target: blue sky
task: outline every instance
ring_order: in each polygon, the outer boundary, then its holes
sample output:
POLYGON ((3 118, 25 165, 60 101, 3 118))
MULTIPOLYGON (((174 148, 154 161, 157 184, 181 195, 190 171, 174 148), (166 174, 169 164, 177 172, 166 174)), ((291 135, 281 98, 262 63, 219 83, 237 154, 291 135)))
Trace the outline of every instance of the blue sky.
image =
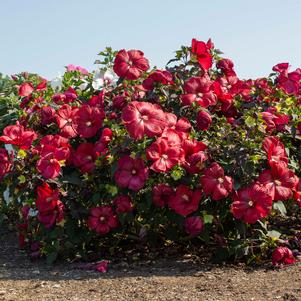
POLYGON ((36 0, 0 0, 1 7, 0 14, 0 73, 11 74, 23 71, 36 72, 49 79, 55 77, 68 64, 72 63, 92 70, 98 52, 107 46, 111 46, 115 49, 141 49, 152 64, 162 68, 168 60, 181 45, 190 45, 191 38, 195 37, 201 40, 207 40, 210 36, 217 47, 223 51, 225 56, 233 59, 238 75, 243 78, 255 78, 269 74, 273 65, 279 62, 288 62, 295 68, 301 65, 301 0, 254 0, 250 1, 228 0, 198 0, 154 0, 150 1, 124 0, 105 1, 99 0, 51 0, 46 1, 36 0))

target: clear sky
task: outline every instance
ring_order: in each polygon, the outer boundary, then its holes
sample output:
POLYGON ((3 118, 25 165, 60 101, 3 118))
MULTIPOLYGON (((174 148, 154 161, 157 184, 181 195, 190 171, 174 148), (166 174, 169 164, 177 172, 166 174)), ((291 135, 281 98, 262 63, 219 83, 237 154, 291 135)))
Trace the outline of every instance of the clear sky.
POLYGON ((273 65, 279 62, 288 62, 295 68, 301 65, 301 0, 205 0, 149 0, 106 0, 0 0, 0 72, 10 74, 26 71, 35 72, 50 79, 56 76, 68 64, 72 63, 92 70, 98 52, 107 46, 111 46, 115 49, 141 49, 152 64, 162 68, 168 60, 181 45, 190 45, 191 38, 195 37, 201 40, 207 40, 210 36, 217 47, 223 51, 225 56, 233 59, 238 75, 243 78, 253 78, 268 75, 273 65))

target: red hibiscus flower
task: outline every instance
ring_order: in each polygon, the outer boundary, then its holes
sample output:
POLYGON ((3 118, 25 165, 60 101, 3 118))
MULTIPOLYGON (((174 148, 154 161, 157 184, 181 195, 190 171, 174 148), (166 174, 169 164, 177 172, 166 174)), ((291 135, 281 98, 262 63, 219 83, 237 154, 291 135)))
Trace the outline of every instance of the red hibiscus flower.
POLYGON ((290 116, 283 114, 277 113, 277 112, 276 108, 272 107, 271 107, 266 111, 261 113, 262 117, 266 124, 266 130, 269 132, 271 132, 275 130, 279 131, 283 131, 285 130, 285 126, 289 123, 290 119, 290 116))
POLYGON ((206 111, 202 110, 197 113, 196 123, 197 121, 197 129, 200 130, 204 131, 208 130, 212 122, 212 118, 210 114, 206 111))
POLYGON ((154 88, 155 84, 159 83, 163 85, 173 84, 172 76, 171 73, 165 70, 161 71, 162 70, 157 70, 152 73, 144 80, 142 84, 144 89, 148 90, 152 90, 154 88))
POLYGON ((261 219, 267 216, 271 210, 272 206, 272 198, 269 192, 263 187, 259 185, 255 184, 250 187, 239 189, 233 196, 233 202, 231 208, 232 213, 236 219, 240 219, 249 224, 252 224, 261 219))
POLYGON ((199 235, 199 233, 203 230, 204 226, 203 220, 198 216, 192 216, 185 219, 184 225, 186 233, 193 237, 199 235))
POLYGON ((104 112, 101 109, 87 105, 83 105, 82 107, 77 110, 74 116, 74 126, 77 133, 83 138, 89 138, 95 136, 98 131, 102 126, 102 123, 105 116, 104 112))
POLYGON ((118 52, 115 58, 113 69, 115 73, 119 76, 128 80, 135 80, 139 78, 143 72, 147 71, 149 68, 149 64, 148 60, 144 57, 144 53, 142 51, 138 50, 131 50, 127 51, 124 49, 118 52))
POLYGON ((36 205, 38 212, 38 220, 47 228, 52 227, 55 223, 63 220, 64 216, 63 212, 64 208, 63 203, 59 199, 59 190, 54 190, 45 182, 42 186, 38 186, 37 191, 38 196, 36 200, 36 205))
POLYGON ((201 197, 201 191, 199 190, 192 191, 188 186, 183 185, 179 185, 176 190, 175 194, 172 195, 169 199, 169 200, 168 204, 170 208, 180 215, 185 216, 186 216, 196 211, 198 208, 201 197))
POLYGON ((10 158, 8 153, 6 149, 2 148, 0 148, 0 180, 2 180, 2 179, 11 169, 12 164, 11 163, 11 158, 10 158))
POLYGON ((278 137, 273 136, 269 136, 264 139, 263 144, 263 148, 266 153, 267 153, 267 157, 269 162, 271 164, 270 162, 281 162, 285 163, 286 166, 288 162, 288 158, 283 144, 278 137))
POLYGON ((222 167, 218 164, 215 162, 211 164, 210 168, 206 168, 203 173, 203 175, 200 180, 201 183, 205 194, 208 196, 210 195, 213 200, 219 200, 224 198, 227 197, 232 190, 233 185, 233 181, 231 177, 227 176, 224 175, 224 171, 222 167))
POLYGON ((44 224, 45 228, 51 228, 54 224, 59 223, 64 219, 64 206, 62 202, 60 201, 58 201, 55 210, 51 212, 47 212, 39 213, 38 216, 37 215, 39 221, 43 224, 44 224))
POLYGON ((64 137, 69 138, 73 138, 77 136, 77 132, 75 128, 76 127, 74 119, 76 113, 78 109, 79 108, 73 108, 65 103, 57 112, 56 121, 60 129, 60 134, 64 137))
POLYGON ((169 199, 173 193, 173 189, 168 185, 164 184, 158 184, 153 187, 152 192, 153 197, 152 200, 154 205, 158 207, 163 207, 169 203, 169 199))
POLYGON ((148 147, 146 151, 146 155, 148 159, 153 161, 153 164, 151 165, 151 169, 157 172, 166 172, 170 170, 175 165, 184 161, 184 152, 182 148, 177 146, 179 145, 171 146, 168 138, 163 137, 156 140, 158 141, 153 142, 150 147, 148 147))
POLYGON ((55 208, 59 199, 59 192, 58 190, 54 190, 50 187, 48 183, 44 182, 42 185, 37 187, 37 193, 36 206, 39 211, 40 212, 53 211, 55 208))
POLYGON ((108 145, 110 142, 112 138, 113 134, 112 130, 108 128, 104 128, 102 132, 102 134, 99 140, 99 141, 96 142, 95 147, 95 151, 97 156, 104 155, 108 152, 108 145))
POLYGON ((301 181, 299 178, 298 180, 298 184, 297 182, 296 188, 294 192, 294 197, 297 202, 298 205, 301 209, 301 181))
POLYGON ((69 143, 68 144, 68 139, 63 137, 59 135, 46 135, 40 140, 39 145, 35 147, 35 150, 42 156, 53 149, 54 148, 58 151, 60 151, 60 156, 61 160, 66 160, 69 158, 70 154, 71 147, 69 143), (45 149, 43 147, 47 146, 45 149))
POLYGON ((40 158, 38 161, 36 166, 38 171, 47 179, 52 179, 58 177, 60 173, 61 169, 61 164, 65 162, 65 161, 68 157, 70 153, 69 149, 63 148, 58 148, 54 146, 50 145, 44 145, 40 153, 40 158))
POLYGON ((190 105, 195 102, 199 104, 201 106, 205 108, 212 105, 216 104, 216 97, 214 93, 210 90, 211 86, 211 83, 209 78, 203 77, 192 77, 187 81, 185 82, 184 87, 185 94, 181 95, 181 99, 183 104, 186 105, 190 105))
POLYGON ((52 98, 53 101, 57 104, 65 104, 74 102, 76 100, 78 96, 75 90, 71 87, 69 87, 68 90, 63 93, 57 94, 55 94, 52 98))
POLYGON ((184 117, 182 118, 181 118, 177 121, 175 125, 175 129, 177 132, 188 133, 189 133, 192 127, 192 126, 188 119, 184 117))
POLYGON ((40 78, 41 82, 36 86, 36 91, 41 91, 46 90, 47 86, 47 80, 43 78, 40 78))
POLYGON ((131 212, 133 209, 133 205, 132 201, 130 197, 126 195, 122 195, 115 198, 113 202, 116 207, 116 212, 119 213, 131 212))
POLYGON ((40 147, 46 145, 54 146, 54 147, 58 148, 62 148, 64 147, 69 148, 71 147, 68 141, 68 139, 59 135, 46 135, 40 140, 39 145, 40 147))
POLYGON ((124 156, 118 160, 118 164, 117 169, 114 176, 116 182, 119 187, 124 188, 128 188, 132 190, 137 191, 141 189, 144 185, 148 177, 148 168, 144 164, 143 160, 140 158, 135 159, 128 156, 124 156))
POLYGON ((263 185, 269 190, 272 197, 274 201, 281 201, 289 199, 293 197, 293 191, 297 184, 298 179, 295 174, 291 170, 287 169, 286 165, 282 163, 271 161, 271 170, 264 170, 258 177, 257 181, 263 185))
POLYGON ((283 73, 281 72, 287 73, 289 67, 289 63, 280 63, 278 64, 274 66, 273 66, 272 70, 276 72, 283 73))
POLYGON ((296 260, 294 257, 292 252, 289 248, 285 247, 277 247, 272 254, 272 264, 275 266, 282 265, 282 264, 286 265, 288 264, 292 264, 296 262, 296 260))
POLYGON ((30 83, 24 83, 22 84, 21 84, 19 88, 18 95, 22 97, 27 97, 31 95, 34 90, 34 88, 32 84, 30 83))
POLYGON ((207 159, 208 158, 205 152, 207 148, 207 147, 204 143, 199 141, 187 139, 183 141, 182 146, 184 150, 185 154, 185 161, 183 165, 184 167, 187 171, 188 172, 192 174, 196 174, 200 172, 204 167, 204 163, 207 159))
POLYGON ((133 101, 124 108, 122 112, 122 119, 125 126, 132 138, 137 139, 142 139, 145 134, 149 137, 152 137, 156 135, 160 135, 166 126, 166 117, 164 112, 155 105, 147 102, 141 102, 133 101))
POLYGON ((103 109, 104 107, 104 99, 105 93, 103 89, 98 95, 94 95, 89 99, 88 104, 88 105, 98 107, 103 109))
POLYGON ((24 127, 17 122, 17 123, 18 124, 5 127, 3 131, 4 136, 3 134, 0 138, 0 142, 1 141, 7 144, 11 144, 16 145, 21 149, 27 149, 31 147, 32 143, 36 138, 37 140, 37 135, 33 130, 29 129, 24 129, 24 127))
POLYGON ((95 167, 95 161, 97 157, 94 145, 90 143, 81 143, 73 154, 72 157, 72 161, 75 167, 79 168, 82 173, 89 173, 93 171, 95 167))
POLYGON ((109 233, 110 231, 118 226, 118 219, 113 210, 112 207, 108 206, 99 206, 90 209, 90 215, 88 219, 88 226, 99 234, 103 235, 109 233))
POLYGON ((211 68, 212 64, 212 56, 210 52, 210 51, 212 44, 210 39, 207 43, 207 45, 205 42, 196 40, 197 39, 192 39, 191 52, 196 55, 199 63, 201 67, 205 70, 207 70, 211 68))
POLYGON ((285 92, 289 94, 293 94, 298 95, 300 87, 301 74, 301 70, 299 69, 289 73, 287 71, 285 72, 280 72, 277 81, 278 86, 285 92))

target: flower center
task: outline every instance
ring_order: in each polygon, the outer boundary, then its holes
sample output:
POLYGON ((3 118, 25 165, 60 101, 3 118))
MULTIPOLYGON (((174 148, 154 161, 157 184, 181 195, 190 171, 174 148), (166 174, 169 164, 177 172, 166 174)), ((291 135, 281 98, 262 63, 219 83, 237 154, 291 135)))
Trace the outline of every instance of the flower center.
POLYGON ((277 186, 281 186, 281 181, 279 180, 275 180, 274 182, 277 186))
POLYGON ((225 180, 221 177, 217 179, 220 184, 222 184, 224 181, 225 180))
POLYGON ((201 161, 199 161, 196 165, 197 168, 202 169, 203 169, 204 165, 205 164, 201 161))
POLYGON ((149 119, 147 115, 141 115, 141 119, 145 121, 147 121, 149 119))
POLYGON ((187 202, 189 202, 189 196, 185 194, 182 196, 182 200, 183 199, 187 202))
POLYGON ((92 156, 86 156, 86 160, 88 161, 92 161, 92 156))
POLYGON ((168 156, 165 154, 163 154, 162 157, 165 161, 166 160, 168 159, 168 156))
POLYGON ((104 222, 105 221, 105 217, 103 216, 102 216, 99 218, 100 222, 104 222))
POLYGON ((68 123, 72 123, 72 119, 70 118, 66 121, 68 121, 68 123))
POLYGON ((136 175, 137 173, 138 172, 134 169, 132 169, 131 173, 133 174, 131 175, 136 175))
POLYGON ((92 125, 92 123, 93 122, 89 121, 87 122, 86 123, 86 124, 88 127, 92 125))
POLYGON ((199 93, 196 95, 200 98, 202 98, 203 97, 203 93, 199 93))
POLYGON ((249 207, 253 207, 254 206, 254 202, 251 200, 249 200, 248 203, 249 207))

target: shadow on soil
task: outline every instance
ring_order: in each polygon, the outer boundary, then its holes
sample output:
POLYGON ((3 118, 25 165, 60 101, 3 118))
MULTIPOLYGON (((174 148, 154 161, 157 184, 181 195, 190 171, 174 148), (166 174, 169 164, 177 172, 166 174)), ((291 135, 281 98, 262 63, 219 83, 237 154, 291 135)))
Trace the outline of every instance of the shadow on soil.
MULTIPOLYGON (((218 269, 222 266, 216 265, 209 263, 196 263, 190 258, 179 258, 163 259, 159 258, 151 261, 138 261, 137 263, 129 264, 125 261, 109 265, 109 270, 105 275, 95 271, 85 270, 80 270, 76 264, 57 263, 52 266, 48 266, 44 260, 30 261, 26 253, 18 248, 16 235, 13 231, 3 230, 0 233, 0 280, 46 280, 50 281, 94 279, 103 278, 144 277, 159 276, 199 276, 203 273, 209 272, 213 269, 218 269)), ((247 273, 251 273, 259 269, 265 271, 270 270, 272 266, 251 267, 228 265, 222 267, 224 271, 237 268, 242 269, 247 273)))

